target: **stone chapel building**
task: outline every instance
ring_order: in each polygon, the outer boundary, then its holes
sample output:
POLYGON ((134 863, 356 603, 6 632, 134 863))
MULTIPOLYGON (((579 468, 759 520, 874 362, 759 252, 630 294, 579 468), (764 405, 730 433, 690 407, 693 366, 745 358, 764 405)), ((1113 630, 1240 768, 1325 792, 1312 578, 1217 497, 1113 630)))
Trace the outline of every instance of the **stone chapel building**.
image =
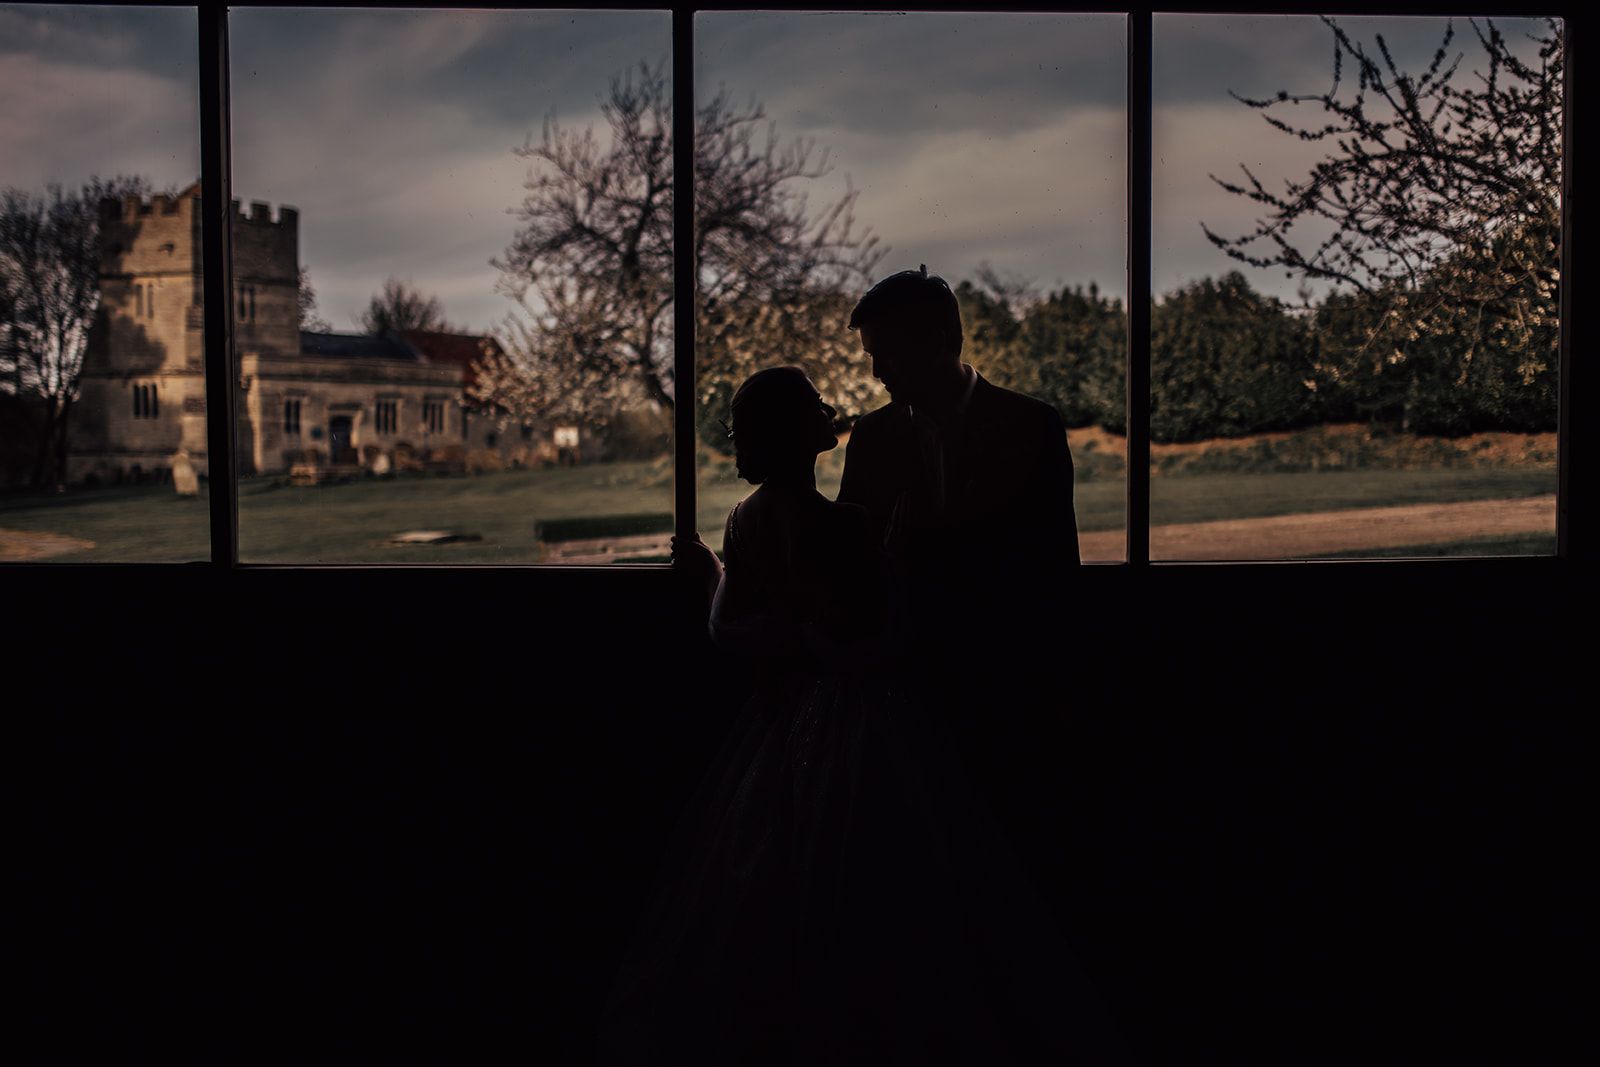
MULTIPOLYGON (((492 338, 438 333, 374 336, 300 331, 299 321, 298 211, 282 205, 274 219, 267 203, 253 202, 247 213, 234 201, 234 319, 238 354, 239 474, 248 475, 310 470, 321 474, 418 468, 483 469, 547 462, 556 454, 549 428, 524 426, 500 430, 494 419, 463 406, 474 359, 497 344, 492 338)), ((73 422, 68 477, 72 482, 167 478, 179 454, 204 475, 208 449, 203 350, 200 187, 197 182, 176 195, 102 202, 101 309, 90 335, 73 422)))

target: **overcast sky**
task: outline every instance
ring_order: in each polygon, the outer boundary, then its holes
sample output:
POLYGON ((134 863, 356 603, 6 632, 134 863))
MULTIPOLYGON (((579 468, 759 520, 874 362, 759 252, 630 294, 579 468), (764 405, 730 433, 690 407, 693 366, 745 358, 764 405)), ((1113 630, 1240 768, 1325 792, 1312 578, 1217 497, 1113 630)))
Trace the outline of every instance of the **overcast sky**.
MULTIPOLYGON (((512 154, 552 111, 564 125, 599 125, 598 102, 612 73, 670 53, 670 17, 660 12, 447 12, 263 9, 236 11, 232 22, 234 195, 301 209, 301 259, 310 268, 322 314, 341 330, 353 329, 364 303, 391 273, 439 296, 452 322, 487 330, 510 310, 488 262, 510 242, 528 164, 512 154)), ((1120 16, 703 13, 697 20, 697 90, 762 101, 782 137, 806 136, 829 148, 834 172, 812 185, 810 202, 820 205, 843 192, 847 177, 860 192, 857 217, 890 246, 883 273, 923 263, 955 282, 983 263, 1044 288, 1097 281, 1110 294, 1124 293, 1124 40, 1120 16)), ((40 187, 47 180, 78 182, 91 173, 141 173, 160 186, 182 186, 199 174, 194 12, 178 9, 0 7, 0 186, 40 187)), ((1160 16, 1155 29, 1154 281, 1157 292, 1234 266, 1203 238, 1200 220, 1227 234, 1248 228, 1254 206, 1217 188, 1207 175, 1236 176, 1242 161, 1266 179, 1304 175, 1317 149, 1269 129, 1260 116, 1227 96, 1322 91, 1331 79, 1332 36, 1310 17, 1160 16)), ((1344 24, 1366 39, 1381 29, 1401 65, 1421 66, 1438 44, 1443 20, 1351 19, 1344 24)), ((1288 296, 1295 285, 1278 274, 1246 271, 1260 287, 1288 296)), ((1461 22, 1456 45, 1474 61, 1479 46, 1461 22)))

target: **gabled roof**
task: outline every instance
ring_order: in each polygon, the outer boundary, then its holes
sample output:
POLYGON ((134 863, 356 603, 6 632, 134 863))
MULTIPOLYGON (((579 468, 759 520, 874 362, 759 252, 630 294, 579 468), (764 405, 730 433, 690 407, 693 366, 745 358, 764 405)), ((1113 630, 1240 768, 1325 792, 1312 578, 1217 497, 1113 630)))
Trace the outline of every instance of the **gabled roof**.
POLYGON ((459 365, 464 371, 464 386, 471 386, 475 380, 474 363, 485 353, 501 353, 500 345, 493 337, 465 334, 429 331, 408 331, 400 336, 429 362, 459 365))

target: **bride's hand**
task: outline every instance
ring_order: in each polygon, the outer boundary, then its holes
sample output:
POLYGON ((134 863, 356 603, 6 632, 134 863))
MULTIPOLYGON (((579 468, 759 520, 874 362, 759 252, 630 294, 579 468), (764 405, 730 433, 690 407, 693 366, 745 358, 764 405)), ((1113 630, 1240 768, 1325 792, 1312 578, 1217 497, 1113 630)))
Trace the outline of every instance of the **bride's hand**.
POLYGON ((691 541, 674 535, 670 540, 671 548, 670 562, 673 570, 699 580, 713 588, 720 579, 723 572, 722 563, 715 553, 695 534, 691 541))

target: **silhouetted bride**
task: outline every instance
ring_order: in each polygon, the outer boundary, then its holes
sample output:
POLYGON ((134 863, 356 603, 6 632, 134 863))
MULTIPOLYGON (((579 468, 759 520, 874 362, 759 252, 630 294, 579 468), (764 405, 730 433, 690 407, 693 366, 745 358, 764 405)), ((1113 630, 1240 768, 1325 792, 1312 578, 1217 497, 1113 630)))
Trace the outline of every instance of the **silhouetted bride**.
POLYGON ((752 659, 756 684, 735 728, 680 823, 657 898, 607 1000, 600 1043, 601 1062, 611 1064, 1093 1064, 1125 1062, 1094 998, 1063 951, 1047 913, 980 813, 940 735, 896 684, 886 651, 900 629, 888 618, 879 549, 868 541, 864 511, 825 499, 815 487, 815 457, 836 445, 830 408, 798 368, 780 367, 756 373, 734 395, 732 432, 740 475, 759 487, 730 511, 724 535, 725 569, 703 543, 675 544, 674 563, 716 584, 709 622, 716 641, 752 659))

